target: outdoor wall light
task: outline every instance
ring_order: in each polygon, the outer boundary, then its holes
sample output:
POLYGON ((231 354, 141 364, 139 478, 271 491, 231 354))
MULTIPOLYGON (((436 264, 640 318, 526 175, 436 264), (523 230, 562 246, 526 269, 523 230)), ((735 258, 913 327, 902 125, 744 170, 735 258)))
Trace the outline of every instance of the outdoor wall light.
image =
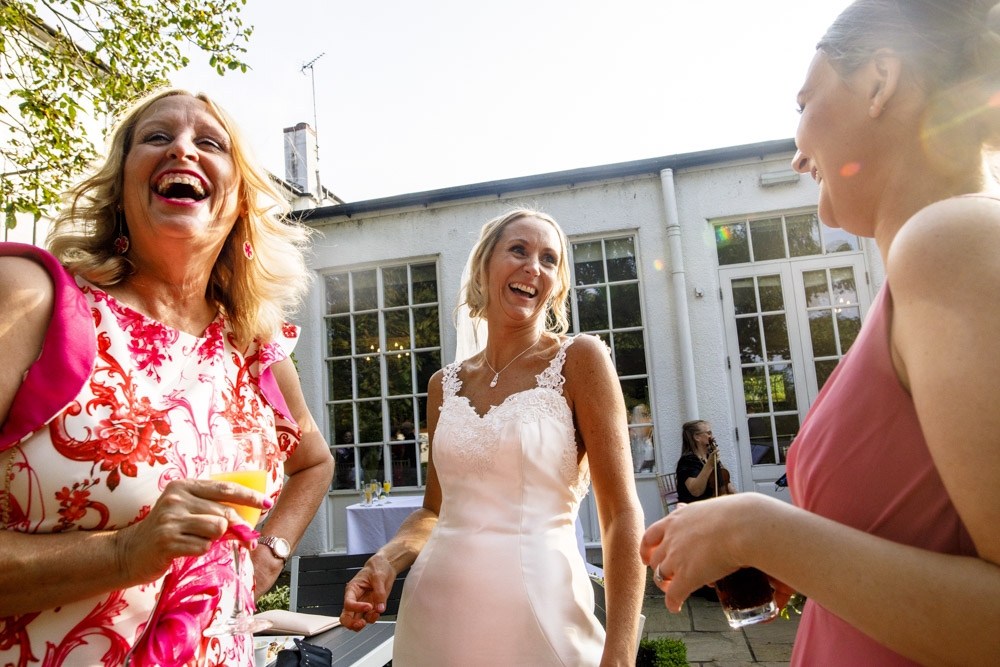
POLYGON ((791 169, 784 170, 762 173, 760 176, 760 185, 763 187, 768 187, 783 184, 799 182, 801 174, 791 169))

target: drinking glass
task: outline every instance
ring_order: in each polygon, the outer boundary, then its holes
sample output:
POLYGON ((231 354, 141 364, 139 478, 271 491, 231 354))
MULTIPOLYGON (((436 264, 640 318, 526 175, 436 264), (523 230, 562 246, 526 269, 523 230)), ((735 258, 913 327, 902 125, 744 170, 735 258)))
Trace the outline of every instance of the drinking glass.
MULTIPOLYGON (((261 434, 253 432, 239 432, 214 437, 210 443, 208 462, 210 479, 236 483, 259 492, 265 493, 267 472, 266 456, 261 434)), ((236 578, 236 586, 234 607, 229 617, 222 620, 204 631, 204 636, 219 636, 259 632, 271 626, 271 622, 257 618, 247 611, 247 603, 244 599, 244 588, 241 578, 241 543, 232 539, 233 561, 236 578)), ((247 506, 232 505, 239 515, 254 527, 260 518, 261 509, 247 506)))
POLYGON ((726 618, 731 628, 737 628, 770 620, 776 617, 780 612, 774 599, 774 592, 767 575, 755 568, 742 568, 715 582, 715 587, 726 618))
POLYGON ((382 487, 382 491, 381 498, 384 502, 388 502, 389 495, 391 490, 391 482, 389 478, 386 478, 383 482, 382 487))

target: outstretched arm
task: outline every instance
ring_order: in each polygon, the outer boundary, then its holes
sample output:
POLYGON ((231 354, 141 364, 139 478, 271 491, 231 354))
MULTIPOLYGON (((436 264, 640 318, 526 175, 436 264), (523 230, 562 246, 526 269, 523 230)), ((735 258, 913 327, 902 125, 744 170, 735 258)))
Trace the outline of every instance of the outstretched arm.
POLYGON ((437 522, 441 501, 441 492, 434 468, 432 452, 434 434, 442 401, 441 370, 429 380, 427 408, 429 444, 428 476, 426 482, 423 507, 410 514, 401 525, 393 539, 377 551, 346 587, 343 611, 340 618, 343 626, 355 631, 363 629, 367 624, 376 622, 385 609, 385 604, 396 576, 411 566, 423 548, 437 522))

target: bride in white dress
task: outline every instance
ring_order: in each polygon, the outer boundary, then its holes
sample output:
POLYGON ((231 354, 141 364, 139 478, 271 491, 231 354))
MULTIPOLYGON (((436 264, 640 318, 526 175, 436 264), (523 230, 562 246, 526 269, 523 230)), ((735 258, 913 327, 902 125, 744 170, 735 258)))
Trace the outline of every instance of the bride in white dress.
POLYGON ((565 299, 569 289, 565 234, 548 215, 518 208, 485 224, 470 261, 471 277, 461 291, 472 318, 486 320, 486 348, 437 372, 429 382, 427 419, 431 450, 424 506, 404 522, 394 539, 377 552, 347 587, 341 622, 356 631, 378 618, 395 575, 410 566, 397 619, 393 665, 633 665, 645 574, 637 553, 644 522, 634 486, 625 407, 616 373, 604 342, 593 336, 566 337, 565 299), (601 525, 607 605, 607 634, 595 618, 593 592, 576 540, 575 525, 579 504, 592 482, 601 525), (545 331, 547 317, 555 330, 545 331))

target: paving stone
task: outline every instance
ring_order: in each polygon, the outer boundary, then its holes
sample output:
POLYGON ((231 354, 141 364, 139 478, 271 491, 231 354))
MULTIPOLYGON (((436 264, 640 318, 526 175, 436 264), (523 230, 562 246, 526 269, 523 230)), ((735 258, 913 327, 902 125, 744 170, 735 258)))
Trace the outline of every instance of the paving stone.
POLYGON ((687 654, 689 662, 708 662, 715 664, 725 661, 752 663, 753 659, 742 633, 688 632, 670 633, 665 635, 683 641, 687 648, 687 654))
POLYGON ((788 667, 799 619, 796 614, 790 619, 777 619, 770 623, 750 626, 737 630, 730 629, 719 604, 693 595, 686 603, 679 614, 671 614, 663 605, 663 593, 647 582, 646 597, 643 602, 643 612, 647 617, 644 634, 650 638, 666 636, 683 640, 687 648, 688 660, 691 667, 788 667))
POLYGON ((780 618, 769 623, 747 626, 743 630, 752 648, 753 653, 758 661, 790 661, 796 632, 798 627, 797 618, 791 620, 780 618))
POLYGON ((719 603, 706 601, 696 598, 692 598, 690 605, 692 611, 693 625, 694 630, 706 632, 736 632, 729 625, 719 603))
POLYGON ((660 600, 659 604, 644 605, 643 612, 646 616, 644 630, 648 632, 666 633, 673 632, 685 632, 693 630, 690 610, 686 604, 680 612, 675 614, 669 611, 660 600))

